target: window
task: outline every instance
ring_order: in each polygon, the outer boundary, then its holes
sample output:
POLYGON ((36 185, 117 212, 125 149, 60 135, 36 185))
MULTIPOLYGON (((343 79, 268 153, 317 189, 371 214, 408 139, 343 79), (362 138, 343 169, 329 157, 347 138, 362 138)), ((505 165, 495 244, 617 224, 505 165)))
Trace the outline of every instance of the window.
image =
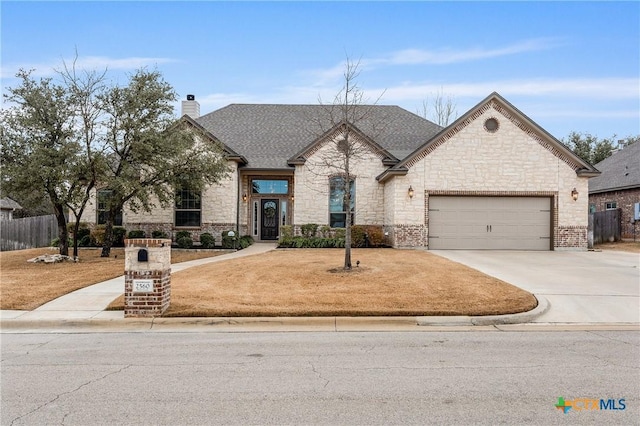
POLYGON ((200 194, 187 190, 181 190, 176 192, 175 203, 175 227, 201 227, 201 198, 200 194))
MULTIPOLYGON (((109 210, 109 200, 113 192, 112 190, 104 189, 97 191, 97 224, 102 225, 106 224, 108 214, 109 210)), ((113 219, 113 226, 122 226, 123 219, 122 210, 118 211, 113 219)))
POLYGON ((351 223, 354 224, 355 194, 355 181, 352 179, 349 186, 350 192, 350 208, 348 208, 345 197, 345 182, 343 177, 338 176, 330 178, 329 212, 329 225, 333 228, 344 228, 346 225, 346 214, 348 210, 351 215, 351 223))
POLYGON ((252 194, 288 194, 288 180, 259 180, 255 179, 257 180, 252 180, 252 194))
POLYGON ((605 210, 613 210, 617 209, 617 202, 606 202, 605 205, 605 210))

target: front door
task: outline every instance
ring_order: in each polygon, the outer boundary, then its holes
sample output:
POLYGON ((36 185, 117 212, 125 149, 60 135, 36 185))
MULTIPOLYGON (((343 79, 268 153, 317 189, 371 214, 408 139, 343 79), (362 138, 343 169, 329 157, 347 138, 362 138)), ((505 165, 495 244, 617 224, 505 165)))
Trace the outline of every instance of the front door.
POLYGON ((280 202, 276 199, 261 199, 261 240, 276 240, 278 237, 279 229, 278 225, 279 221, 278 206, 280 202))

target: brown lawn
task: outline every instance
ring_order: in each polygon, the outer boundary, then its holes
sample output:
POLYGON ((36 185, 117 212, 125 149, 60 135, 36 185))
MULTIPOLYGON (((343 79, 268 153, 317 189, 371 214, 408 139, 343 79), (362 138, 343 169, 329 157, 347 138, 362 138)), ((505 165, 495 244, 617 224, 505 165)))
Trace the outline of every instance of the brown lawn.
MULTIPOLYGON (((535 297, 528 292, 464 266, 424 251, 384 249, 354 249, 352 257, 354 265, 358 259, 361 264, 350 272, 341 271, 344 255, 343 249, 281 249, 264 254, 191 268, 172 275, 172 304, 164 316, 312 316, 399 315, 487 315, 520 312, 532 309, 538 304, 535 297)), ((118 304, 122 309, 123 303, 121 299, 118 304)))
MULTIPOLYGON (((268 253, 191 268, 172 275, 172 305, 164 316, 309 316, 354 315, 485 315, 526 311, 536 307, 537 301, 531 294, 474 270, 424 251, 383 249, 353 249, 354 270, 350 272, 341 271, 344 251, 340 249, 295 249, 273 251, 268 253), (358 259, 361 266, 354 267, 358 259)), ((63 294, 117 276, 123 272, 123 249, 115 249, 113 253, 117 258, 99 258, 99 250, 81 250, 81 262, 49 265, 26 263, 27 259, 43 253, 56 253, 48 248, 0 253, 1 271, 0 292, 2 309, 32 309, 63 294)), ((173 263, 214 255, 221 252, 175 252, 171 253, 173 263)), ((122 309, 124 301, 122 296, 111 304, 111 309, 122 309)))
MULTIPOLYGON (((19 251, 0 252, 0 309, 7 310, 32 310, 45 303, 70 292, 90 285, 122 275, 124 270, 124 249, 120 248, 112 249, 111 258, 100 258, 100 249, 80 249, 79 254, 80 261, 76 263, 69 262, 54 264, 28 263, 27 260, 43 254, 56 254, 58 250, 49 248, 39 248, 19 251)), ((188 251, 172 250, 172 262, 176 263, 226 253, 218 251, 188 251)))

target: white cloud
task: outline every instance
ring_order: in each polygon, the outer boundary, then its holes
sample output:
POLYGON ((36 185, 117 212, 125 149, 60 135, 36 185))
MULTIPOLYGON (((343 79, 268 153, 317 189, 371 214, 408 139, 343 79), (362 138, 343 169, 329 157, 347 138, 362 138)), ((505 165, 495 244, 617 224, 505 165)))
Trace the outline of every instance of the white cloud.
MULTIPOLYGON (((132 70, 164 63, 175 62, 177 61, 171 58, 139 57, 113 58, 103 56, 86 56, 75 59, 76 68, 83 70, 102 70, 106 69, 113 70, 132 70)), ((32 75, 36 77, 43 77, 55 75, 55 70, 63 67, 63 62, 69 65, 73 64, 75 58, 62 58, 59 60, 46 63, 37 63, 3 64, 0 70, 0 75, 2 79, 14 78, 19 69, 34 70, 32 75)))
POLYGON ((480 47, 468 49, 454 49, 450 48, 437 50, 407 49, 392 53, 389 57, 371 60, 371 64, 397 65, 420 64, 448 64, 466 62, 511 55, 553 48, 561 44, 556 40, 541 38, 521 41, 513 44, 501 47, 490 49, 480 47))
MULTIPOLYGON (((495 91, 506 97, 513 96, 539 96, 563 98, 614 99, 637 99, 640 85, 640 78, 592 78, 566 79, 538 78, 536 79, 526 79, 464 83, 418 83, 414 84, 408 83, 387 88, 385 95, 385 101, 399 102, 406 100, 417 100, 432 96, 439 92, 456 97, 472 97, 480 99, 495 91)), ((375 93, 380 92, 380 89, 371 89, 370 92, 375 93)))
MULTIPOLYGON (((363 58, 349 58, 350 62, 359 63, 359 71, 370 71, 378 68, 385 67, 412 65, 442 65, 475 61, 536 51, 552 49, 563 44, 560 40, 552 38, 537 38, 517 42, 500 47, 488 48, 479 47, 458 49, 448 48, 435 50, 419 49, 406 49, 393 52, 379 57, 363 58)), ((306 72, 314 81, 311 86, 322 86, 341 79, 345 70, 345 60, 329 68, 311 70, 306 72)))

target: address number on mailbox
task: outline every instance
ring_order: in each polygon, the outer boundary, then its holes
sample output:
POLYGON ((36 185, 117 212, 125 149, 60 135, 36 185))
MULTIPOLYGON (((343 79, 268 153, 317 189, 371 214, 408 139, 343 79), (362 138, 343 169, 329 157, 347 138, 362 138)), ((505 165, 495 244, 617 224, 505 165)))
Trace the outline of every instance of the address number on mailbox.
POLYGON ((133 280, 133 292, 142 293, 146 293, 153 292, 153 280, 151 279, 140 279, 136 280, 133 280))

